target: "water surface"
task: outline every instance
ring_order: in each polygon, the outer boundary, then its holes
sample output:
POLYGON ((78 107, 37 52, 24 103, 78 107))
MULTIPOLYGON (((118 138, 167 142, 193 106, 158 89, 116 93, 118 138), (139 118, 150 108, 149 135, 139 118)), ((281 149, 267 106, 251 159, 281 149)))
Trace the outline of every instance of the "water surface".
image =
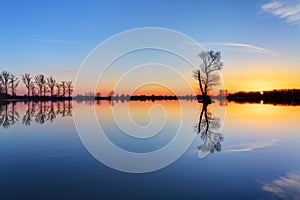
MULTIPOLYGON (((197 130, 203 105, 193 101, 180 101, 186 110, 191 115, 182 122, 179 101, 133 102, 78 102, 66 101, 64 102, 18 102, 1 105, 0 116, 0 178, 0 191, 1 199, 76 199, 152 199, 156 198, 189 199, 193 198, 216 199, 300 199, 300 159, 298 153, 300 149, 300 106, 277 106, 262 104, 242 104, 218 102, 208 106, 207 111, 213 113, 211 124, 217 124, 219 115, 219 125, 214 132, 214 127, 210 126, 211 133, 203 136, 203 129, 197 130), (148 173, 136 174, 120 172, 110 168, 96 160, 84 146, 76 130, 73 117, 75 111, 80 111, 81 115, 85 117, 85 124, 89 124, 89 115, 87 111, 91 106, 95 109, 97 119, 111 141, 121 148, 131 152, 143 153, 160 149, 173 139, 179 126, 183 126, 188 134, 193 134, 195 138, 188 150, 176 161, 170 165, 160 170, 148 173), (142 127, 149 126, 158 133, 149 139, 140 139, 129 135, 116 126, 112 112, 117 116, 118 120, 124 123, 119 125, 130 130, 131 125, 126 118, 128 110, 133 122, 142 127), (223 113, 222 109, 227 111, 223 128, 223 113)), ((205 119, 199 124, 205 128, 205 119)), ((141 136, 147 136, 146 132, 140 132, 141 136)))

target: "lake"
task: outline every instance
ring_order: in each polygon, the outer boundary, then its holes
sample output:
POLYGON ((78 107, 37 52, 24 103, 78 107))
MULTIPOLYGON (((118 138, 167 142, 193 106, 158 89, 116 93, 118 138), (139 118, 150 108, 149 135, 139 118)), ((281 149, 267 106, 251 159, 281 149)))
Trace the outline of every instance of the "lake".
POLYGON ((300 106, 253 104, 217 101, 210 105, 204 106, 196 101, 140 101, 120 102, 98 101, 30 102, 17 102, 6 104, 2 103, 0 111, 0 191, 1 199, 165 199, 300 199, 300 106), (104 143, 106 139, 123 151, 119 153, 104 143), (149 159, 134 156, 145 155, 149 152, 154 152, 149 159), (96 131, 97 126, 104 133, 105 137, 96 131), (121 171, 135 172, 129 173, 121 171))

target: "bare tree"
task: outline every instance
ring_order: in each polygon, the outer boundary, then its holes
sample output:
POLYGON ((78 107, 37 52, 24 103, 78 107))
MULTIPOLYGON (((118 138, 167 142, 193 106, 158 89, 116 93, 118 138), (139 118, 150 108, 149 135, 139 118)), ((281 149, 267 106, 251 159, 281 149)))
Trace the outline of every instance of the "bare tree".
POLYGON ((28 98, 30 96, 30 92, 31 82, 32 76, 31 78, 30 74, 26 73, 23 75, 22 76, 22 80, 25 85, 25 87, 27 88, 27 92, 28 98))
POLYGON ((221 70, 223 66, 223 62, 221 62, 221 54, 220 52, 208 51, 204 51, 199 54, 199 56, 202 60, 202 63, 199 68, 193 71, 193 74, 196 80, 198 80, 199 84, 200 92, 201 90, 203 100, 205 101, 209 99, 208 97, 209 89, 210 89, 214 86, 218 85, 220 77, 219 78, 218 70, 221 70))
POLYGON ((111 97, 115 94, 113 90, 109 92, 109 97, 111 97))
POLYGON ((43 88, 46 82, 45 79, 44 75, 40 74, 35 77, 35 82, 38 87, 39 91, 39 95, 42 96, 43 88))
POLYGON ((1 74, 0 75, 0 93, 2 93, 4 91, 3 78, 1 74))
POLYGON ((71 94, 73 91, 72 81, 68 81, 67 83, 66 81, 66 85, 68 93, 68 97, 71 97, 71 94))
POLYGON ((8 93, 9 83, 9 79, 10 73, 6 71, 3 71, 2 73, 2 77, 1 81, 4 89, 5 94, 7 95, 8 93))
POLYGON ((56 84, 56 80, 52 78, 54 77, 50 76, 50 78, 47 78, 47 85, 48 85, 50 89, 50 94, 52 98, 53 96, 54 88, 56 84))
POLYGON ((65 97, 66 91, 67 90, 66 81, 62 81, 61 84, 63 92, 63 97, 65 97))
POLYGON ((47 92, 50 91, 48 89, 48 85, 46 84, 46 80, 45 83, 43 86, 43 94, 44 92, 43 96, 45 97, 47 92))
POLYGON ((11 95, 14 96, 15 96, 15 91, 19 83, 18 79, 14 74, 10 74, 9 77, 9 82, 11 90, 11 95))
POLYGON ((34 83, 32 81, 30 84, 31 95, 34 96, 37 94, 35 93, 36 91, 35 92, 36 87, 34 83))
POLYGON ((57 96, 60 96, 61 88, 61 84, 57 83, 55 85, 57 89, 57 96))

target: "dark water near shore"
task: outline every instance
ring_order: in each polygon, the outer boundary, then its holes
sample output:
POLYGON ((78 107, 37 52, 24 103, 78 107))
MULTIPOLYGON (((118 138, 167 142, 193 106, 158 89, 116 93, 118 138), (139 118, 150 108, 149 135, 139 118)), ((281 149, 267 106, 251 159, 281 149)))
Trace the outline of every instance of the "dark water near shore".
MULTIPOLYGON (((213 113, 211 119, 219 119, 218 123, 211 121, 211 123, 220 126, 210 126, 211 131, 204 137, 202 131, 198 132, 199 118, 204 107, 195 101, 171 101, 110 103, 105 101, 101 102, 80 102, 64 101, 59 102, 43 102, 11 103, 0 107, 0 193, 1 199, 163 199, 189 199, 193 198, 204 199, 300 199, 300 106, 279 106, 260 104, 237 104, 233 102, 226 104, 218 102, 208 106, 207 111, 213 113), (122 149, 137 153, 153 151, 161 148, 174 138, 178 127, 182 127, 186 134, 193 134, 195 138, 188 150, 177 160, 165 168, 153 172, 137 174, 120 172, 110 168, 95 159, 84 146, 76 130, 73 116, 79 114, 84 124, 89 125, 91 116, 89 112, 91 108, 95 111, 97 119, 110 140, 122 149), (150 124, 151 130, 158 130, 159 134, 153 136, 150 140, 133 138, 123 133, 115 124, 116 120, 122 121, 121 127, 130 130, 132 123, 142 127, 150 124), (182 118, 181 109, 188 113, 187 117, 182 118), (125 117, 129 110, 131 122, 125 117)), ((141 138, 145 132, 140 132, 141 138)))

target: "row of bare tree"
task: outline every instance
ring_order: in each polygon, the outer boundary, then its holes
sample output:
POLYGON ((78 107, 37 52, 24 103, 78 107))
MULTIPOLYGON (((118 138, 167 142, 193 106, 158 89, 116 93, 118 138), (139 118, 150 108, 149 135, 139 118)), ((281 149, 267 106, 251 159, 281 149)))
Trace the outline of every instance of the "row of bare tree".
MULTIPOLYGON (((73 93, 73 88, 72 81, 63 81, 59 82, 57 81, 51 76, 48 78, 44 76, 46 75, 40 74, 34 77, 31 77, 31 75, 27 73, 26 73, 22 75, 22 81, 24 84, 27 90, 27 96, 44 96, 44 97, 50 94, 51 97, 64 97, 66 96, 71 97, 72 91, 73 93)), ((3 94, 9 95, 9 90, 11 91, 10 95, 15 96, 16 94, 16 89, 20 82, 18 78, 13 74, 6 71, 3 71, 0 75, 0 93, 5 93, 3 94)))

